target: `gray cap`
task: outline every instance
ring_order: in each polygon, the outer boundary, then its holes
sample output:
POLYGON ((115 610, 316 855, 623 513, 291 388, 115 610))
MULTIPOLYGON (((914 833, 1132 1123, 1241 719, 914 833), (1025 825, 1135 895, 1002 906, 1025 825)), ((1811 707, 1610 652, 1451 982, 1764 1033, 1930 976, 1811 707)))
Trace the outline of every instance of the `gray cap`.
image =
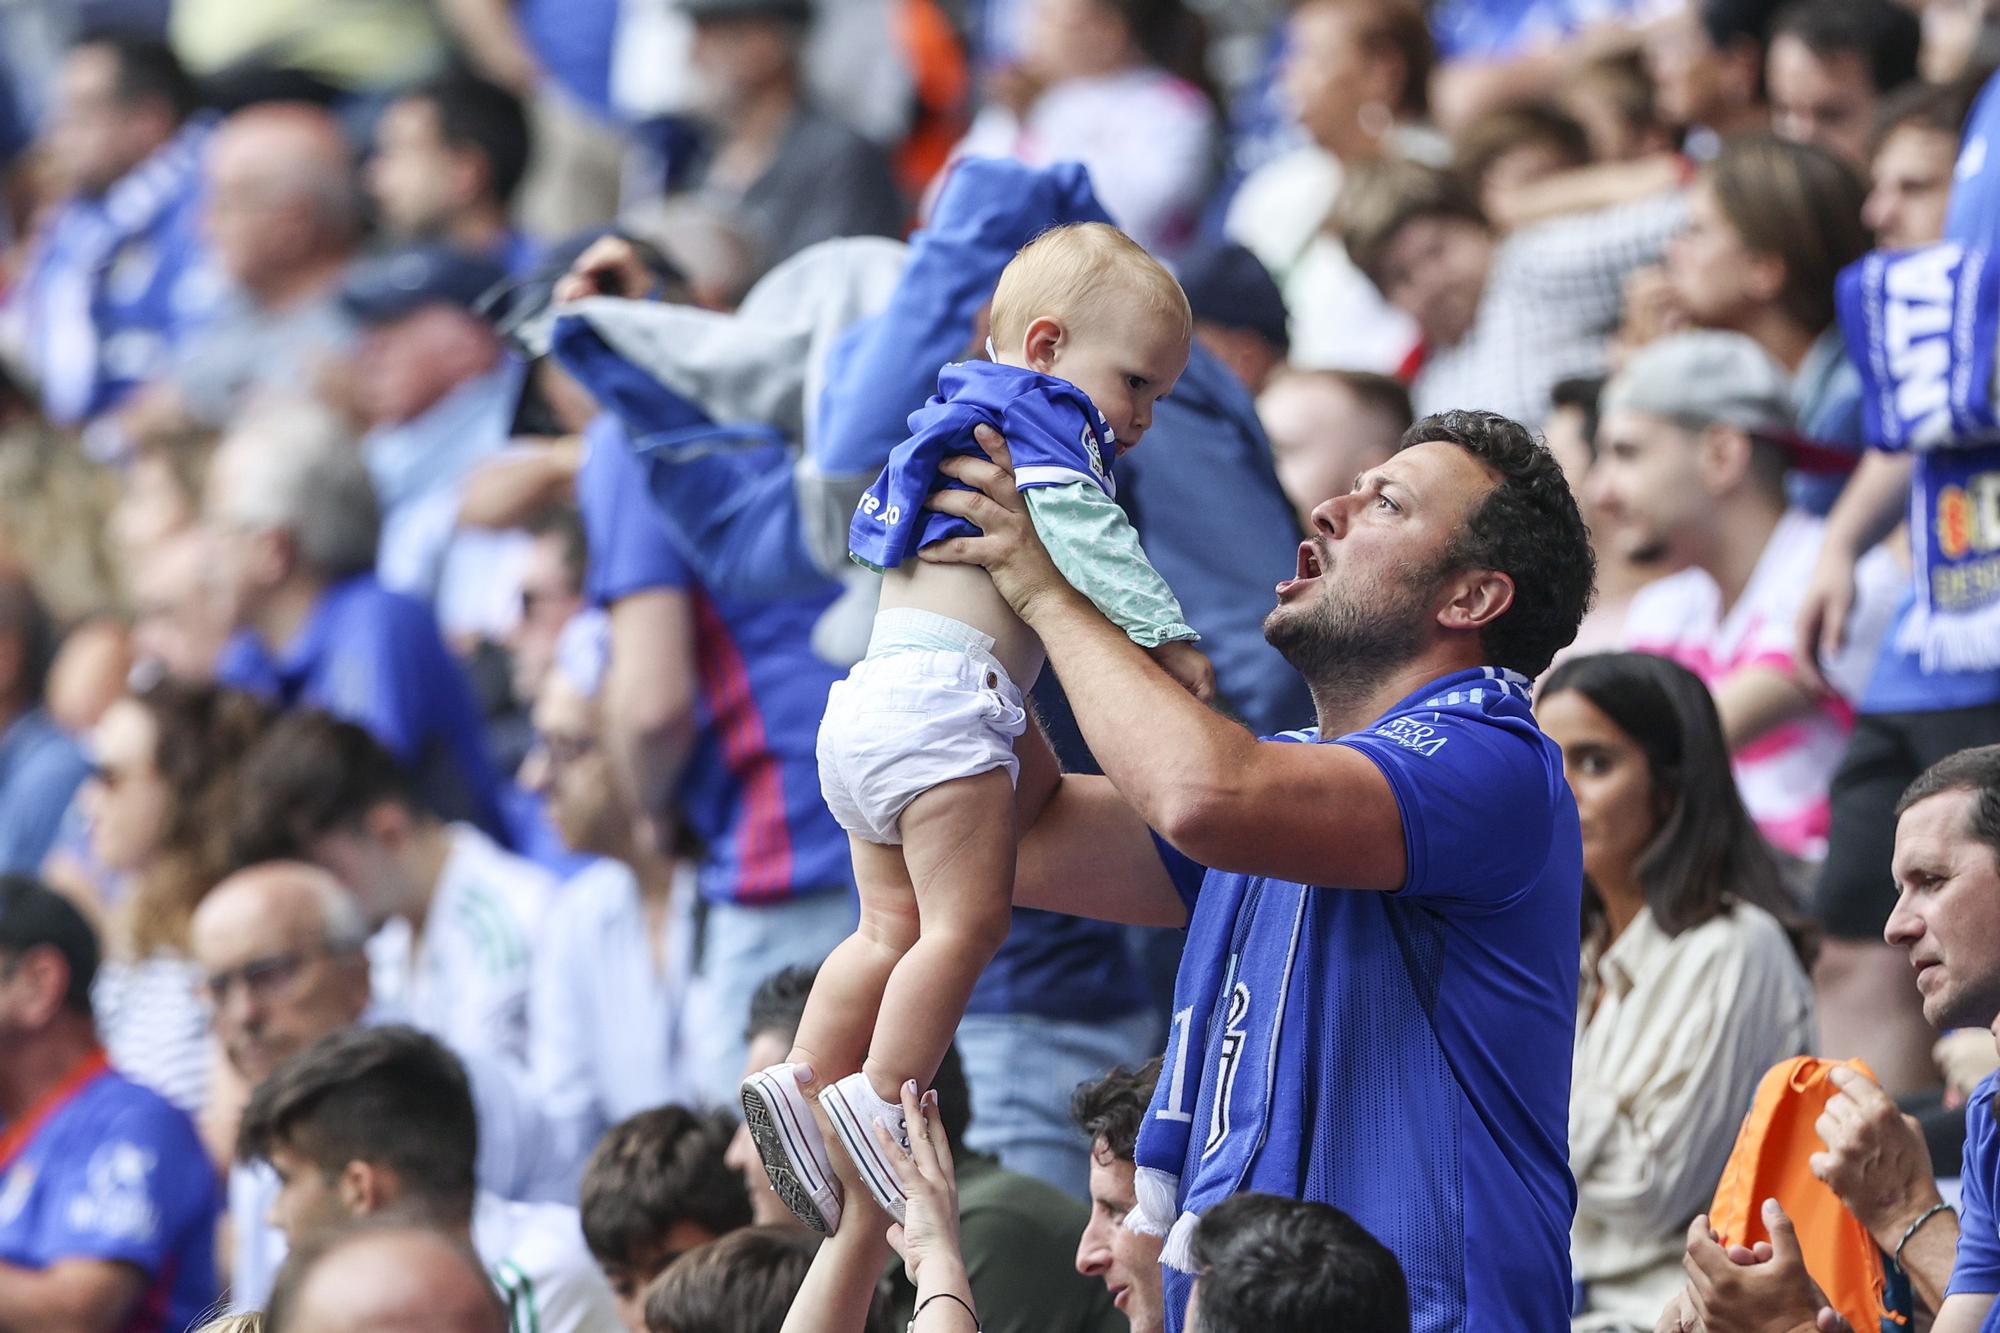
POLYGON ((1789 374, 1750 337, 1736 332, 1704 330, 1672 334, 1648 344, 1631 357, 1605 388, 1599 407, 1602 417, 1621 412, 1642 413, 1697 427, 1718 423, 1756 434, 1785 435, 1794 429, 1795 409, 1789 374))

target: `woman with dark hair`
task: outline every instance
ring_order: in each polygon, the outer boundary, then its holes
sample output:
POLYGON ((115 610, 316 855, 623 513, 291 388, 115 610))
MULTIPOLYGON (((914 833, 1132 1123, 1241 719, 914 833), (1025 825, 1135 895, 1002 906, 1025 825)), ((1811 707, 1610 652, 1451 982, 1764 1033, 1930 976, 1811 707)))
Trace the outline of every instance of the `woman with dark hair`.
POLYGON ((107 710, 92 736, 92 770, 80 793, 94 862, 123 880, 123 894, 105 907, 105 956, 92 997, 100 1034, 114 1066, 192 1113, 202 1106, 211 1064, 208 1017, 197 997, 198 969, 188 956, 188 926, 195 908, 229 869, 226 845, 239 761, 265 725, 269 712, 255 698, 235 691, 165 680, 115 701, 107 710))
POLYGON ((1621 652, 1570 659, 1551 671, 1540 688, 1535 712, 1545 732, 1560 744, 1581 824, 1586 881, 1580 999, 1569 1133, 1579 1201, 1572 1233, 1574 1276, 1581 1293, 1575 1330, 1647 1330, 1680 1286, 1686 1226, 1710 1200, 1756 1082, 1770 1065, 1808 1050, 1812 1035, 1811 992, 1779 867, 1738 797, 1721 726, 1707 690, 1695 675, 1662 657, 1621 652))

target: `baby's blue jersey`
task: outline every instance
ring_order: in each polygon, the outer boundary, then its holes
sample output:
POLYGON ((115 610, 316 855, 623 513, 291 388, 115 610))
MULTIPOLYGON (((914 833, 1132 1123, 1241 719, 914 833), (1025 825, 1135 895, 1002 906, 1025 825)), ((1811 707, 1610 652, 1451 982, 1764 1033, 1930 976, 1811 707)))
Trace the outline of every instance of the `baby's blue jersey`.
POLYGON ((946 365, 939 374, 939 393, 907 419, 911 435, 893 451, 883 472, 862 498, 850 527, 850 553, 858 562, 879 570, 895 567, 923 547, 956 536, 976 535, 977 528, 963 519, 924 508, 928 497, 943 486, 967 489, 937 471, 943 459, 956 455, 985 456, 972 435, 976 425, 988 424, 1005 436, 1019 488, 1087 483, 1115 496, 1111 467, 1116 448, 1112 430, 1084 392, 1067 381, 1028 370, 986 362, 965 362, 946 365))

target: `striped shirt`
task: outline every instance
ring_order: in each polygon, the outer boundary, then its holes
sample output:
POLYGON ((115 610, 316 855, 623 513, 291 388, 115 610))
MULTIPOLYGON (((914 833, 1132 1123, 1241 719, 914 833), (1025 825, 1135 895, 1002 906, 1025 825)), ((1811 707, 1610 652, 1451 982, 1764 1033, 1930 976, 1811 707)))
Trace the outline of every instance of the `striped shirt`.
POLYGON ((163 954, 136 961, 107 960, 100 968, 92 990, 92 1003, 101 1039, 114 1068, 134 1082, 151 1089, 188 1114, 196 1115, 204 1103, 215 1052, 210 1036, 209 1017, 196 992, 203 975, 195 962, 176 955, 163 954))

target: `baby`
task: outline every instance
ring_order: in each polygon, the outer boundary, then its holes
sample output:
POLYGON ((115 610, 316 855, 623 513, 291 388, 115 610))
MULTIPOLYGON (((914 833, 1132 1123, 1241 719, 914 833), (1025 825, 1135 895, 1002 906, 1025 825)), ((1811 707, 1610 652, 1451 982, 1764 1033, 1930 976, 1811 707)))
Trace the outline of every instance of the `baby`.
POLYGON ((825 1144, 793 1073, 798 1064, 840 1078, 821 1093, 821 1106, 877 1202, 901 1220, 903 1191, 874 1134, 878 1124, 905 1143, 899 1090, 907 1079, 927 1086, 950 1043, 976 980, 1008 933, 1016 851, 1014 742, 1027 725, 1022 698, 1041 670, 1044 649, 979 567, 917 560, 921 548, 977 530, 963 520, 924 508, 946 456, 981 453, 973 429, 987 423, 1006 437, 1020 491, 1037 531, 1063 575, 1179 681, 1206 699, 1213 678, 1171 591, 1149 564, 1113 493, 1112 460, 1137 443, 1188 360, 1192 319, 1177 281, 1131 239, 1104 223, 1054 227, 1025 246, 1002 272, 991 303, 989 361, 952 364, 859 507, 849 532, 852 558, 885 574, 867 655, 830 693, 817 744, 823 796, 849 835, 860 904, 859 928, 822 965, 787 1062, 752 1074, 741 1087, 745 1116, 776 1192, 804 1223, 825 1234, 837 1229, 842 1203, 825 1144))

